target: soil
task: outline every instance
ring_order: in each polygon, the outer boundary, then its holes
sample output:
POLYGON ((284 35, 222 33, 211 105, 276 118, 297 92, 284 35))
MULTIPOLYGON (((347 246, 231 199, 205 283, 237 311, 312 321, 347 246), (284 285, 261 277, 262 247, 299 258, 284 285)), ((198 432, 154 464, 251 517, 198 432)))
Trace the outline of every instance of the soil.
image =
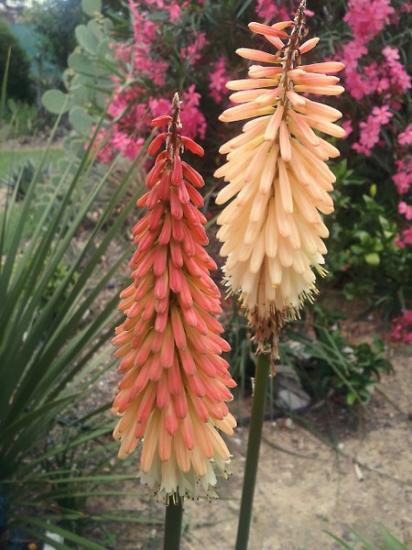
MULTIPOLYGON (((411 394, 412 380, 411 349, 404 347, 392 352, 395 373, 383 379, 371 403, 360 415, 357 427, 350 430, 329 417, 329 435, 335 439, 335 447, 320 442, 319 438, 310 433, 311 419, 310 415, 303 418, 308 422, 309 430, 289 420, 279 420, 275 423, 265 423, 250 540, 250 550, 312 550, 337 548, 336 544, 325 532, 331 532, 349 542, 353 541, 352 529, 379 542, 379 525, 383 525, 412 548, 412 475, 411 458, 412 442, 411 431, 412 405, 411 394)), ((185 513, 187 527, 184 545, 185 550, 209 549, 230 550, 234 544, 247 434, 247 429, 238 429, 237 437, 232 443, 233 455, 233 476, 219 487, 225 499, 205 504, 187 503, 185 513)))
MULTIPOLYGON (((332 533, 357 548, 352 530, 372 539, 378 550, 381 537, 380 527, 384 526, 412 549, 412 477, 411 458, 412 440, 411 433, 412 405, 411 392, 412 382, 411 347, 398 346, 389 351, 396 372, 383 378, 370 404, 351 416, 341 409, 318 409, 294 420, 284 419, 265 423, 250 538, 249 550, 318 550, 339 548, 327 532, 332 533)), ((248 428, 238 428, 236 435, 229 443, 233 454, 232 475, 227 481, 221 480, 219 484, 220 500, 185 502, 183 550, 230 550, 234 548, 248 428)), ((162 530, 163 506, 152 501, 134 481, 124 484, 124 491, 130 493, 119 501, 119 509, 131 511, 141 516, 141 524, 115 528, 116 550, 147 549, 162 549, 162 530)), ((100 508, 99 503, 94 501, 93 509, 100 508)))

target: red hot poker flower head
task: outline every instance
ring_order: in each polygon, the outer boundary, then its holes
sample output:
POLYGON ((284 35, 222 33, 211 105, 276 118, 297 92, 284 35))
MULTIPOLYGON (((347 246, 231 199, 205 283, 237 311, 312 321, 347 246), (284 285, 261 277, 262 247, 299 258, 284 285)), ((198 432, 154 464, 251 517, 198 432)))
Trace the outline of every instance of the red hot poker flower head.
POLYGON ((215 468, 224 473, 231 456, 218 430, 231 434, 236 424, 225 403, 233 398, 230 389, 236 385, 228 371, 228 364, 220 355, 230 346, 220 335, 224 330, 215 316, 221 312, 219 291, 209 275, 209 270, 216 269, 216 264, 204 249, 208 241, 204 227, 206 219, 199 210, 204 204, 198 189, 204 185, 203 177, 180 157, 184 148, 203 157, 203 149, 191 139, 182 135, 179 117, 179 98, 175 96, 172 116, 157 117, 151 124, 161 130, 148 147, 149 154, 158 155, 146 181, 148 190, 136 204, 148 210, 132 230, 137 249, 130 262, 133 282, 121 294, 120 308, 127 318, 117 329, 113 342, 118 348, 115 354, 120 360, 119 372, 123 375, 112 409, 121 416, 113 435, 121 441, 119 457, 127 457, 142 440, 140 464, 141 478, 162 497, 168 499, 175 494, 195 496, 199 482, 208 494, 216 483, 215 468))
POLYGON ((306 39, 305 12, 307 0, 302 0, 293 21, 281 21, 270 26, 254 22, 248 24, 251 31, 264 36, 272 52, 241 48, 236 51, 241 57, 265 64, 249 66, 249 78, 227 82, 227 87, 235 92, 229 97, 235 106, 225 110, 219 118, 224 122, 247 120, 241 134, 221 146, 220 151, 228 160, 216 171, 215 176, 224 178, 227 183, 217 195, 216 204, 227 204, 216 221, 221 227, 216 235, 222 243, 221 255, 227 258, 224 269, 228 286, 233 293, 237 293, 254 329, 260 351, 270 344, 274 355, 277 355, 277 338, 281 327, 286 320, 297 317, 304 301, 313 301, 316 292, 316 275, 324 275, 324 256, 327 250, 323 241, 329 233, 321 214, 327 215, 334 211, 331 195, 336 178, 325 162, 340 155, 339 150, 323 138, 323 134, 338 138, 345 137, 345 131, 335 122, 343 115, 338 110, 308 96, 333 96, 343 94, 344 88, 338 84, 339 78, 331 75, 343 70, 344 64, 334 61, 306 64, 303 56, 317 45, 319 38, 306 39))

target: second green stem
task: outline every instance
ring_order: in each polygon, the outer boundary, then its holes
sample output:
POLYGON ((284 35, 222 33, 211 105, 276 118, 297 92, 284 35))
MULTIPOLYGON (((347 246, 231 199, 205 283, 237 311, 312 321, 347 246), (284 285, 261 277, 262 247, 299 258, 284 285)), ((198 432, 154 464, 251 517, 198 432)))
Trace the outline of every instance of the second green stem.
POLYGON ((246 550, 248 546, 249 533, 252 515, 253 501, 258 466, 260 445, 265 408, 266 393, 270 370, 270 360, 269 356, 265 354, 260 354, 257 359, 254 394, 248 442, 244 477, 237 535, 235 550, 246 550))

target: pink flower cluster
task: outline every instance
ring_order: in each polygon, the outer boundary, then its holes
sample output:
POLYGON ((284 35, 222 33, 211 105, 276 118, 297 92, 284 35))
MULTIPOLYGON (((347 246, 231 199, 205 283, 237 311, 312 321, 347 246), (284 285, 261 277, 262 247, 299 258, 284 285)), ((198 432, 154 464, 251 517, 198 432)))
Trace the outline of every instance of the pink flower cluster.
MULTIPOLYGON (((298 0, 291 0, 287 2, 284 0, 256 0, 256 15, 267 22, 269 22, 275 19, 278 21, 287 20, 291 18, 291 14, 295 13, 297 7, 299 3, 298 0), (290 9, 285 8, 285 3, 288 3, 290 9)), ((311 17, 315 15, 313 11, 305 8, 305 13, 306 17, 311 17)))
MULTIPOLYGON (((346 14, 344 18, 352 33, 352 39, 342 47, 342 56, 346 66, 345 70, 346 90, 359 104, 357 111, 367 111, 362 121, 358 121, 357 116, 344 122, 347 135, 352 134, 356 141, 352 146, 357 153, 370 158, 376 146, 388 147, 388 138, 393 144, 391 149, 396 170, 392 177, 395 188, 402 197, 398 205, 398 212, 402 218, 400 229, 394 243, 401 248, 412 246, 412 203, 406 196, 412 188, 412 152, 408 149, 412 144, 412 123, 399 132, 399 121, 403 119, 407 95, 412 87, 411 77, 402 63, 399 50, 390 44, 380 48, 382 31, 389 25, 397 25, 401 22, 402 14, 410 12, 411 2, 406 2, 398 8, 389 0, 349 0, 346 14), (383 128, 386 132, 383 140, 383 128)), ((402 316, 393 321, 392 338, 397 341, 412 342, 412 310, 406 310, 402 316)))
POLYGON ((398 235, 395 241, 395 244, 400 248, 404 248, 412 245, 412 226, 401 231, 398 235))
POLYGON ((386 62, 383 66, 383 69, 386 74, 386 78, 385 85, 382 91, 390 90, 392 87, 392 92, 401 95, 406 93, 412 86, 410 75, 406 71, 404 67, 400 62, 400 56, 398 48, 387 46, 381 51, 384 57, 386 62))
MULTIPOLYGON (((396 161, 397 170, 392 178, 397 190, 400 195, 406 195, 410 190, 412 186, 412 153, 407 150, 412 144, 412 122, 406 126, 404 130, 398 134, 397 141, 402 158, 396 161)), ((412 206, 404 201, 401 201, 398 206, 398 210, 408 221, 412 220, 412 206)), ((400 234, 398 241, 399 245, 404 246, 408 244, 412 244, 412 227, 411 230, 411 238, 409 238, 408 228, 400 234)))
MULTIPOLYGON (((108 163, 119 152, 128 159, 134 160, 144 144, 144 138, 150 131, 150 122, 153 118, 170 112, 171 104, 171 96, 176 86, 168 82, 170 65, 170 60, 163 58, 164 54, 159 46, 163 30, 162 24, 173 25, 183 16, 183 10, 189 6, 189 0, 183 2, 160 0, 129 0, 129 6, 132 19, 133 37, 132 43, 113 43, 113 51, 124 73, 124 78, 113 77, 114 93, 108 108, 108 114, 112 121, 110 129, 100 132, 97 142, 100 162, 108 163), (150 19, 151 11, 167 10, 169 22, 161 23, 150 19)), ((192 84, 182 94, 183 107, 181 116, 187 135, 191 138, 204 139, 207 127, 206 120, 200 108, 201 95, 192 84)), ((203 50, 207 44, 206 34, 200 33, 190 37, 193 41, 179 51, 181 59, 185 59, 189 66, 193 66, 201 59, 203 50)), ((214 69, 209 77, 214 78, 214 69)))
POLYGON ((145 4, 148 6, 153 6, 157 9, 163 10, 168 12, 169 18, 171 22, 177 21, 181 16, 182 8, 186 7, 189 2, 187 0, 180 5, 178 1, 176 0, 167 1, 163 0, 145 0, 145 2, 140 2, 145 4))
POLYGON ((230 75, 228 71, 226 58, 222 55, 215 63, 212 68, 212 70, 209 75, 209 91, 210 95, 218 105, 222 102, 227 96, 228 91, 226 87, 226 83, 231 79, 230 75))
POLYGON ((194 66, 197 62, 201 60, 202 56, 202 51, 208 43, 205 33, 198 33, 192 43, 185 47, 180 49, 180 55, 182 62, 186 62, 190 66, 194 66))
MULTIPOLYGON (((411 78, 400 60, 400 54, 397 48, 387 45, 379 52, 374 51, 370 41, 378 37, 388 24, 398 24, 403 10, 396 11, 389 0, 349 0, 347 12, 344 19, 352 31, 353 39, 343 46, 343 56, 346 67, 345 72, 346 86, 350 95, 358 101, 374 96, 371 104, 375 105, 367 117, 356 126, 354 121, 345 121, 348 133, 352 133, 359 138, 352 148, 358 153, 370 157, 375 146, 385 144, 381 137, 381 132, 384 127, 398 145, 395 149, 395 163, 397 170, 392 178, 398 193, 403 196, 408 193, 412 185, 412 157, 406 149, 412 142, 412 124, 407 125, 403 131, 396 135, 396 126, 393 122, 395 113, 399 113, 403 106, 406 95, 412 87, 411 78), (362 63, 368 57, 373 59, 362 63)), ((412 228, 406 228, 401 231, 396 240, 398 246, 403 247, 412 244, 412 228)), ((405 199, 398 204, 398 212, 408 221, 412 220, 412 207, 405 199)))
POLYGON ((152 54, 152 45, 155 41, 158 33, 158 24, 145 17, 144 12, 139 8, 138 4, 131 0, 129 3, 131 14, 133 18, 133 29, 134 41, 133 45, 130 49, 129 62, 133 71, 148 78, 158 86, 164 86, 166 74, 169 66, 165 60, 156 58, 152 54))
POLYGON ((362 44, 355 42, 350 42, 343 47, 343 56, 345 60, 347 88, 351 96, 358 100, 370 95, 376 94, 382 97, 384 101, 390 102, 393 107, 399 106, 398 96, 405 94, 411 87, 411 78, 399 60, 399 52, 397 48, 387 46, 382 50, 383 58, 380 62, 374 61, 361 68, 358 64, 359 59, 368 52, 367 48, 362 44))
MULTIPOLYGON (((106 163, 111 161, 116 151, 121 153, 127 159, 134 160, 144 144, 143 136, 150 132, 150 123, 152 118, 169 113, 171 108, 171 99, 164 97, 159 98, 149 97, 143 102, 138 102, 142 91, 137 87, 124 90, 120 89, 109 106, 108 113, 119 122, 113 122, 109 138, 106 134, 107 143, 101 150, 99 154, 99 160, 106 163)), ((192 84, 182 95, 183 106, 181 116, 182 122, 185 126, 187 136, 191 138, 199 137, 204 140, 207 125, 205 118, 199 107, 200 95, 192 84)), ((99 137, 102 141, 104 135, 99 137)))
POLYGON ((405 146, 412 145, 412 123, 410 123, 398 136, 398 144, 401 146, 405 146))
POLYGON ((381 127, 388 124, 393 116, 393 114, 386 105, 382 107, 374 107, 371 114, 368 117, 366 121, 360 123, 360 135, 359 142, 353 145, 353 149, 357 152, 366 156, 370 156, 372 149, 379 141, 381 127))
POLYGON ((403 195, 407 193, 412 185, 412 157, 408 156, 404 158, 396 161, 397 172, 393 175, 392 179, 396 187, 399 194, 403 195))
POLYGON ((403 215, 407 220, 412 220, 412 206, 408 205, 405 201, 400 201, 398 206, 398 210, 399 214, 403 215))
POLYGON ((394 13, 394 9, 390 4, 390 0, 349 0, 347 12, 344 19, 350 27, 356 41, 365 44, 371 41, 376 35, 380 33, 389 21, 389 17, 394 13))
POLYGON ((285 7, 279 5, 273 0, 257 0, 256 5, 256 13, 258 17, 266 21, 271 21, 275 18, 279 20, 287 20, 291 17, 285 7))
POLYGON ((402 313, 402 315, 394 319, 392 325, 391 335, 391 339, 396 342, 404 343, 408 344, 412 343, 412 310, 405 309, 402 313))
POLYGON ((353 39, 343 46, 343 60, 346 66, 345 76, 347 89, 350 95, 357 100, 361 100, 365 97, 375 95, 375 105, 379 102, 382 106, 377 112, 375 107, 372 112, 360 125, 360 140, 353 146, 357 152, 370 156, 373 147, 379 143, 380 131, 381 127, 388 124, 393 115, 389 113, 389 108, 393 111, 399 110, 402 105, 402 96, 408 92, 412 85, 410 77, 401 63, 398 49, 390 46, 384 47, 379 58, 375 54, 372 62, 361 65, 361 59, 369 53, 368 44, 382 32, 386 25, 397 20, 398 15, 390 4, 390 0, 350 0, 348 4, 348 11, 344 18, 352 31, 353 39))

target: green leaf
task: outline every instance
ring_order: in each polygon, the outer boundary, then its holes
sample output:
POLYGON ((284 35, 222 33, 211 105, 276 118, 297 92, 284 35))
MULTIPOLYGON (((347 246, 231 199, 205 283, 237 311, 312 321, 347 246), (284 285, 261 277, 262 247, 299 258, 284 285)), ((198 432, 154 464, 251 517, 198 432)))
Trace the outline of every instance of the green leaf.
MULTIPOLYGON (((64 540, 66 540, 76 544, 80 548, 87 550, 108 550, 99 544, 97 544, 90 540, 80 536, 68 530, 43 520, 33 517, 23 516, 18 523, 24 526, 26 524, 41 528, 43 532, 55 533, 62 536, 64 540)), ((64 544, 62 546, 67 548, 64 544)))
POLYGON ((384 527, 380 530, 382 531, 382 536, 384 540, 385 544, 385 548, 387 548, 387 550, 408 550, 408 546, 404 544, 397 538, 393 535, 385 528, 384 527))
POLYGON ((99 44, 97 52, 99 57, 105 57, 109 54, 111 53, 110 44, 110 39, 108 38, 104 38, 106 39, 101 40, 100 44, 99 44))
POLYGON ((77 72, 86 74, 87 75, 96 76, 95 63, 93 63, 89 57, 83 53, 75 51, 68 57, 68 64, 70 68, 77 72))
POLYGON ((346 400, 348 405, 350 405, 350 406, 354 404, 357 398, 357 396, 353 393, 348 393, 347 398, 346 400))
POLYGON ((86 14, 90 16, 94 16, 96 13, 100 13, 102 8, 102 5, 101 0, 82 0, 82 9, 86 14))
POLYGON ((75 30, 75 35, 79 45, 83 48, 88 52, 92 54, 96 54, 98 45, 98 41, 95 35, 84 25, 78 25, 75 30))
POLYGON ((48 433, 49 423, 53 417, 49 404, 54 401, 58 404, 66 385, 91 359, 93 355, 111 335, 111 327, 116 313, 117 293, 101 302, 100 296, 106 290, 108 281, 125 260, 120 258, 103 273, 98 273, 100 258, 121 229, 128 211, 133 207, 133 201, 100 238, 99 232, 113 211, 117 209, 127 188, 127 177, 101 213, 95 231, 78 257, 71 255, 71 265, 58 285, 54 281, 78 231, 96 200, 99 193, 109 182, 110 170, 90 187, 90 194, 79 201, 73 199, 79 191, 79 186, 90 180, 92 140, 77 166, 68 163, 59 183, 53 183, 55 192, 49 195, 49 202, 43 206, 38 224, 27 243, 22 229, 35 204, 36 185, 30 186, 22 205, 16 202, 16 197, 10 199, 9 213, 19 210, 18 231, 8 223, 1 223, 0 246, 6 238, 12 241, 0 273, 0 291, 2 299, 0 330, 0 379, 4 398, 0 403, 0 431, 5 437, 0 437, 0 446, 7 446, 3 454, 9 460, 7 469, 18 470, 21 463, 15 458, 31 451, 30 434, 37 440, 48 433), (99 312, 91 322, 84 324, 84 315, 95 303, 99 303, 99 312), (53 283, 56 288, 45 303, 45 294, 53 283), (76 287, 76 272, 84 274, 77 277, 82 283, 76 287))
POLYGON ((0 120, 2 119, 4 114, 7 96, 7 91, 9 72, 10 69, 11 53, 12 50, 10 46, 7 50, 6 58, 5 67, 1 67, 3 74, 1 86, 0 101, 0 120))
POLYGON ((356 550, 355 547, 348 544, 342 539, 338 538, 337 536, 332 533, 328 531, 325 531, 326 534, 332 538, 335 542, 339 544, 340 547, 346 550, 356 550))
POLYGON ((93 125, 95 121, 92 118, 83 107, 79 106, 75 106, 70 109, 69 114, 69 120, 74 129, 80 134, 85 137, 88 137, 91 133, 93 125))
POLYGON ((239 20, 243 14, 249 7, 252 3, 253 0, 245 0, 237 12, 236 15, 236 16, 239 20))
POLYGON ((374 252, 373 252, 365 255, 365 260, 368 265, 374 266, 374 267, 379 265, 380 261, 380 257, 378 253, 374 252))
POLYGON ((100 24, 97 20, 90 20, 87 24, 87 29, 92 33, 99 43, 103 40, 104 36, 101 25, 100 24))
POLYGON ((51 113, 61 115, 68 111, 70 104, 70 99, 68 95, 56 89, 45 91, 42 97, 42 102, 45 108, 51 113))

